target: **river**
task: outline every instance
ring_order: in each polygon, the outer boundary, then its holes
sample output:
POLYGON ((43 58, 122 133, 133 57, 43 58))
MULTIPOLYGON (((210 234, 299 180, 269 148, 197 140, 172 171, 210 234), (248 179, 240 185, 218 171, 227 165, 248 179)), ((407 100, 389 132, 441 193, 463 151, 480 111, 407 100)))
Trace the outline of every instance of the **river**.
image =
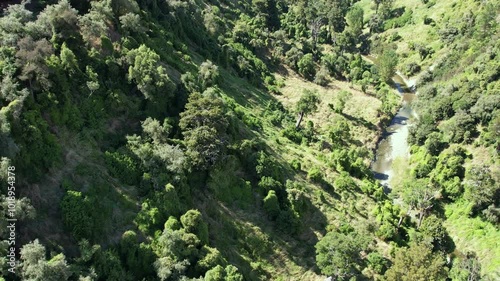
POLYGON ((402 102, 401 107, 397 113, 391 121, 390 125, 386 128, 377 146, 375 154, 375 158, 372 163, 371 168, 374 174, 375 178, 379 180, 384 187, 386 193, 391 191, 390 181, 393 175, 393 171, 392 162, 398 157, 409 158, 409 146, 407 140, 410 117, 416 117, 415 113, 412 109, 411 104, 415 97, 415 95, 410 89, 414 87, 414 82, 405 80, 398 72, 393 78, 394 84, 402 98, 402 102))

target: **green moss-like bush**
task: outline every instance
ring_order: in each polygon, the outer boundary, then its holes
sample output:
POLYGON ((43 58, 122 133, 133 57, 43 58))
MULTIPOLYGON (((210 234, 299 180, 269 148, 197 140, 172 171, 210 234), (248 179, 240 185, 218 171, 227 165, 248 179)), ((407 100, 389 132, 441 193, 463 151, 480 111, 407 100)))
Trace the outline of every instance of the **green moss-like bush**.
POLYGON ((315 167, 312 167, 308 172, 308 176, 307 174, 308 179, 309 179, 315 182, 321 182, 323 179, 323 174, 319 168, 315 167))

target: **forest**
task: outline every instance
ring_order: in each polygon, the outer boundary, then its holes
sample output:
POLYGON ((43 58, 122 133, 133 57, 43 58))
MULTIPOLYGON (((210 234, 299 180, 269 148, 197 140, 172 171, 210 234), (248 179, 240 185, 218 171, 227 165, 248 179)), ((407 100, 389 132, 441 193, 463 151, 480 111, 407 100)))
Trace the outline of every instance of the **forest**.
POLYGON ((37 0, 0 3, 0 280, 43 281, 186 281, 343 280, 406 281, 455 280, 459 281, 500 280, 500 1, 492 0, 37 0), (394 133, 388 130, 406 104, 402 94, 411 96, 413 115, 403 122, 407 136, 402 156, 391 159, 390 176, 372 171, 381 141, 394 133))

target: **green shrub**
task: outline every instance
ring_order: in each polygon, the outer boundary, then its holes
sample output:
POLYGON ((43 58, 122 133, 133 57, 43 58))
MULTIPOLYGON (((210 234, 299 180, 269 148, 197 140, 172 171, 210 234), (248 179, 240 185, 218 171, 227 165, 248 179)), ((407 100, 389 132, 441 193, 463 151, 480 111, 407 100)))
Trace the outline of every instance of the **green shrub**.
POLYGON ((350 190, 352 191, 353 190, 357 188, 357 185, 347 172, 344 171, 339 174, 341 175, 337 177, 334 182, 334 186, 337 191, 350 190))
POLYGON ((289 209, 284 209, 286 210, 281 210, 277 219, 278 227, 282 232, 289 234, 289 233, 294 234, 299 230, 300 226, 300 221, 297 213, 293 210, 289 209))
POLYGON ((430 25, 434 26, 435 25, 435 21, 431 18, 427 16, 424 16, 423 24, 424 23, 426 25, 430 25))
POLYGON ((308 179, 309 179, 315 182, 321 182, 323 179, 323 175, 320 169, 316 167, 312 167, 308 172, 308 176, 307 174, 308 179))
POLYGON ((285 128, 280 132, 281 136, 288 138, 288 139, 297 144, 301 144, 304 137, 301 131, 296 129, 294 126, 289 126, 285 128))
POLYGON ((275 158, 271 157, 263 151, 258 152, 257 160, 257 164, 255 167, 256 172, 259 177, 263 177, 265 176, 270 177, 279 181, 284 181, 284 177, 281 165, 278 162, 275 158))
POLYGON ((421 68, 419 64, 412 62, 407 64, 404 67, 404 74, 407 76, 412 76, 419 72, 420 72, 421 68))
POLYGON ((119 255, 115 251, 110 249, 105 251, 99 251, 96 255, 96 261, 94 262, 95 270, 98 276, 104 280, 115 281, 128 281, 133 279, 130 276, 126 274, 126 272, 122 266, 119 255))
POLYGON ((396 226, 395 226, 389 222, 385 221, 379 228, 376 232, 376 235, 381 239, 385 241, 394 239, 397 233, 397 229, 396 226))
POLYGON ((138 185, 140 181, 142 174, 137 161, 133 158, 127 154, 119 152, 112 152, 106 151, 104 155, 107 167, 111 174, 113 176, 120 179, 124 183, 131 185, 138 185))
POLYGON ((280 214, 280 210, 278 198, 275 191, 270 189, 267 195, 263 200, 263 205, 264 209, 268 215, 271 220, 275 220, 278 216, 280 214))
POLYGON ((199 255, 201 257, 197 262, 195 267, 197 272, 201 273, 205 272, 210 269, 215 267, 218 265, 223 265, 225 262, 223 257, 219 251, 217 249, 209 247, 205 245, 204 245, 200 251, 199 255))
POLYGON ((149 195, 149 198, 145 199, 141 205, 141 209, 135 220, 140 230, 146 233, 152 234, 157 230, 161 230, 169 216, 178 216, 181 212, 181 205, 175 187, 168 183, 163 191, 157 191, 149 195))
POLYGON ((305 77, 309 79, 311 79, 315 74, 315 67, 313 59, 313 55, 309 53, 310 54, 306 54, 297 62, 298 72, 305 77))
POLYGON ((94 231, 94 222, 90 213, 94 207, 90 199, 86 196, 82 195, 81 192, 69 190, 63 198, 61 202, 61 207, 63 219, 64 224, 66 227, 77 240, 84 239, 82 238, 90 239, 94 231))
POLYGON ((241 165, 236 157, 232 156, 229 156, 224 163, 223 163, 209 173, 208 187, 215 195, 218 200, 228 203, 238 202, 239 206, 242 206, 251 202, 252 198, 251 184, 240 177, 238 174, 241 169, 241 165))
POLYGON ((313 82, 321 86, 325 86, 328 84, 329 80, 329 74, 328 69, 324 66, 322 66, 315 76, 313 82))
POLYGON ((411 22, 413 14, 413 11, 409 9, 407 9, 402 15, 396 18, 385 21, 384 25, 384 29, 387 30, 391 29, 392 28, 397 28, 402 27, 411 22))
POLYGON ((371 253, 367 255, 368 266, 372 269, 378 274, 384 274, 387 269, 389 263, 387 259, 383 257, 380 253, 376 252, 371 253))
POLYGON ((181 229, 181 225, 179 221, 173 216, 170 216, 167 221, 166 221, 164 225, 164 229, 177 230, 181 229))
POLYGON ((207 244, 209 239, 208 232, 208 225, 205 223, 201 214, 198 210, 190 210, 183 214, 180 219, 183 226, 186 231, 195 234, 199 238, 202 243, 207 244))
POLYGON ((300 171, 301 169, 301 161, 300 161, 297 159, 293 159, 290 164, 293 169, 297 171, 300 171))
POLYGON ((269 177, 265 176, 261 178, 258 184, 259 188, 263 190, 261 191, 267 192, 272 190, 277 191, 281 190, 283 188, 282 184, 278 181, 271 177, 269 177))

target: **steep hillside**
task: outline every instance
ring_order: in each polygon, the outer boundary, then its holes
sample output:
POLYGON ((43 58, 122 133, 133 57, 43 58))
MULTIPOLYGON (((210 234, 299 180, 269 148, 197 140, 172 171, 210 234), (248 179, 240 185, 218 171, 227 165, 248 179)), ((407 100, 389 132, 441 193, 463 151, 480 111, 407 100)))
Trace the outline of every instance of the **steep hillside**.
POLYGON ((368 1, 320 0, 316 1, 260 0, 247 1, 73 0, 47 0, 8 6, 0 18, 0 179, 5 183, 2 188, 1 273, 5 280, 322 280, 329 276, 342 280, 495 280, 500 266, 498 239, 500 177, 498 133, 500 94, 499 75, 498 4, 494 1, 368 1), (417 83, 417 100, 413 105, 419 118, 409 122, 411 157, 393 162, 400 163, 391 193, 387 194, 369 169, 379 140, 401 103, 397 72, 417 83))

